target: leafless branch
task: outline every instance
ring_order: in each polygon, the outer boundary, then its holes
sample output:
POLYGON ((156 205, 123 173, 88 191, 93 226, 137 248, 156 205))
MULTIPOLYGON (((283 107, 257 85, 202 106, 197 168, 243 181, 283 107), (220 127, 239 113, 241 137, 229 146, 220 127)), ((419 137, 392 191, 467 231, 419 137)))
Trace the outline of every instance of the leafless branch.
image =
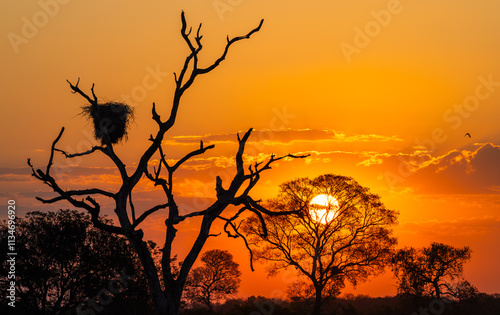
POLYGON ((152 111, 152 117, 155 122, 160 126, 162 125, 162 122, 160 116, 157 112, 156 109, 155 102, 153 102, 152 111))
POLYGON ((63 127, 62 127, 60 132, 56 138, 53 142, 51 148, 50 157, 48 163, 47 162, 46 172, 45 172, 48 177, 49 175, 50 169, 53 163, 53 158, 54 154, 55 146, 60 139, 63 133, 65 128, 63 127))
POLYGON ((237 228, 234 224, 231 219, 225 219, 221 217, 218 217, 221 219, 226 221, 226 223, 224 226, 224 230, 228 236, 229 237, 233 238, 237 238, 241 237, 242 238, 247 249, 250 255, 249 261, 251 270, 254 271, 253 264, 253 252, 249 245, 249 244, 245 236, 239 232, 239 225, 237 228), (235 234, 231 234, 231 232, 226 228, 230 225, 235 234))
POLYGON ((167 204, 163 204, 157 205, 146 211, 137 218, 137 220, 135 220, 131 226, 131 229, 134 229, 136 227, 150 215, 159 210, 167 208, 170 204, 168 202, 167 204))
POLYGON ((236 160, 237 174, 241 176, 245 175, 244 174, 244 172, 243 165, 244 167, 243 159, 243 155, 246 143, 253 129, 254 128, 250 128, 244 135, 240 140, 239 134, 237 134, 237 138, 239 143, 239 147, 236 156, 236 160))
POLYGON ((68 80, 66 80, 70 86, 73 91, 72 93, 77 93, 84 97, 91 105, 96 106, 98 105, 98 101, 96 96, 94 92, 94 84, 92 84, 91 92, 92 92, 93 99, 92 99, 78 87, 79 81, 80 83, 80 78, 78 78, 78 80, 76 84, 74 85, 68 80))
MULTIPOLYGON (((77 196, 86 195, 99 194, 107 197, 114 198, 115 194, 110 192, 95 188, 91 189, 81 190, 75 190, 67 191, 64 193, 68 196, 77 196)), ((67 199, 63 196, 58 196, 51 199, 43 199, 39 197, 35 198, 43 203, 48 203, 48 204, 57 202, 63 200, 67 199)))
POLYGON ((93 146, 91 149, 84 152, 76 153, 71 154, 66 152, 63 150, 55 148, 54 150, 61 153, 67 158, 72 158, 81 156, 88 155, 96 151, 100 151, 104 152, 104 150, 105 148, 101 146, 93 146))
POLYGON ((133 204, 132 197, 132 191, 129 191, 129 204, 131 209, 132 221, 133 222, 137 221, 136 220, 135 212, 135 208, 133 204))
POLYGON ((72 204, 73 206, 87 210, 91 215, 93 224, 97 227, 101 228, 114 233, 125 234, 124 230, 122 228, 109 225, 103 223, 99 221, 100 206, 94 199, 89 196, 89 194, 100 194, 114 199, 115 195, 106 191, 98 189, 91 189, 79 191, 65 191, 59 186, 54 178, 50 174, 50 168, 53 162, 53 157, 55 149, 55 146, 61 137, 64 131, 64 126, 52 144, 50 156, 45 173, 39 169, 35 170, 29 158, 27 162, 32 171, 32 176, 42 181, 54 190, 59 196, 48 200, 37 197, 37 199, 44 203, 53 203, 62 200, 66 200, 72 204), (77 200, 72 197, 82 195, 88 195, 84 200, 77 200), (86 204, 85 200, 90 202, 86 204))
POLYGON ((198 69, 198 73, 203 74, 211 71, 217 67, 225 58, 228 52, 231 45, 238 41, 245 39, 249 39, 251 35, 260 30, 263 24, 264 20, 262 19, 257 27, 252 30, 247 34, 243 36, 241 36, 235 37, 230 40, 228 36, 227 39, 227 43, 223 53, 212 65, 206 68, 202 69, 198 69))
POLYGON ((285 215, 297 213, 302 211, 302 209, 290 211, 271 211, 267 209, 254 200, 249 196, 246 196, 246 200, 242 203, 244 204, 250 209, 254 209, 267 215, 272 216, 285 215))
POLYGON ((204 153, 208 150, 214 148, 215 146, 216 145, 212 145, 205 147, 203 147, 203 143, 201 142, 201 148, 191 152, 178 161, 171 167, 170 171, 173 172, 180 166, 189 159, 194 156, 203 154, 204 153))
POLYGON ((120 173, 122 180, 125 181, 128 179, 128 175, 126 170, 126 166, 116 154, 111 143, 107 134, 104 134, 104 138, 106 145, 105 150, 103 151, 114 163, 118 169, 120 173))
POLYGON ((279 157, 275 157, 275 155, 271 155, 270 159, 260 168, 258 168, 261 163, 256 163, 255 165, 255 169, 250 174, 246 175, 247 178, 251 178, 258 175, 259 174, 263 171, 266 170, 271 169, 271 164, 278 161, 286 158, 299 159, 305 158, 311 155, 307 154, 308 155, 298 155, 288 154, 279 157))
POLYGON ((188 218, 199 216, 201 216, 205 215, 207 211, 205 210, 201 210, 203 211, 195 211, 185 215, 177 216, 177 217, 174 222, 174 224, 177 224, 183 221, 188 218))
POLYGON ((159 176, 161 171, 161 162, 158 167, 158 169, 154 168, 154 177, 147 169, 145 172, 146 177, 151 180, 154 184, 156 186, 160 185, 163 186, 164 190, 168 190, 168 187, 167 182, 164 178, 160 178, 159 176))
POLYGON ((100 219, 99 215, 100 213, 100 206, 94 199, 87 195, 86 200, 88 201, 94 206, 93 211, 88 210, 91 215, 91 221, 93 222, 94 226, 103 230, 113 233, 124 235, 126 234, 125 230, 121 227, 119 227, 103 223, 100 219))
POLYGON ((159 150, 160 158, 159 168, 156 174, 156 177, 158 177, 160 173, 161 169, 161 168, 162 163, 169 172, 170 172, 171 167, 169 165, 166 160, 166 156, 164 153, 162 146, 160 145, 158 149, 159 150))

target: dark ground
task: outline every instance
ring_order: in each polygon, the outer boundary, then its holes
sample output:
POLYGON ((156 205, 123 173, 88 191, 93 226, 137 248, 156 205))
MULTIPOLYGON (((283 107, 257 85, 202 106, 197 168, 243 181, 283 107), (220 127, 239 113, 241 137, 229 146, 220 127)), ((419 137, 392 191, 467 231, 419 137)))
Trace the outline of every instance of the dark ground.
MULTIPOLYGON (((361 296, 349 298, 339 298, 328 302, 324 305, 322 314, 329 315, 417 315, 426 315, 437 314, 446 315, 450 314, 457 315, 500 315, 500 295, 491 295, 481 294, 475 298, 459 302, 448 302, 427 298, 395 297, 373 298, 365 296, 361 296)), ((215 307, 216 314, 235 315, 301 315, 308 314, 313 304, 313 301, 301 301, 289 302, 276 300, 272 301, 266 299, 262 297, 251 297, 245 300, 230 300, 223 304, 215 307)), ((185 310, 180 314, 187 315, 208 315, 208 310, 201 308, 199 309, 185 310)))

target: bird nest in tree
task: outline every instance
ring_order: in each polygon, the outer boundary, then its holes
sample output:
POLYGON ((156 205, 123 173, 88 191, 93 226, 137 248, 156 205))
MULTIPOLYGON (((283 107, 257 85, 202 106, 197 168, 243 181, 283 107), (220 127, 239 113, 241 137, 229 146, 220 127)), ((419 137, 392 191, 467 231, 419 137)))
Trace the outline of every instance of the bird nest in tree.
POLYGON ((119 142, 123 139, 127 139, 127 131, 131 121, 133 120, 133 109, 127 104, 116 102, 107 102, 107 103, 95 105, 87 105, 82 107, 82 114, 93 121, 94 127, 94 137, 98 140, 100 140, 102 144, 105 144, 105 137, 108 136, 111 144, 115 144, 119 142))

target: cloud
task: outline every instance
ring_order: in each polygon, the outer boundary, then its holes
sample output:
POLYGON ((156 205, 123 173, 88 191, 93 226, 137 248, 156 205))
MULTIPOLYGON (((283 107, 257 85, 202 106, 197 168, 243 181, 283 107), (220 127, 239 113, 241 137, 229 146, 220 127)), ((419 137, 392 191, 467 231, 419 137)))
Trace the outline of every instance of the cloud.
POLYGON ((383 163, 385 158, 396 156, 395 154, 384 153, 368 152, 362 152, 361 156, 364 158, 362 162, 357 163, 358 166, 363 166, 367 167, 377 165, 379 165, 383 163))
MULTIPOLYGON (((398 142, 403 140, 396 136, 389 136, 373 134, 359 134, 347 135, 344 133, 329 129, 322 130, 306 129, 288 129, 284 130, 257 130, 253 131, 252 135, 249 139, 248 143, 257 142, 263 142, 267 145, 290 145, 302 142, 309 142, 313 141, 346 143, 361 142, 385 142, 394 141, 398 142)), ((229 134, 222 134, 198 136, 199 135, 187 136, 176 136, 163 141, 164 144, 175 145, 187 145, 198 144, 202 139, 206 144, 237 143, 236 132, 229 134)), ((242 135, 244 132, 239 131, 238 134, 242 135)))
POLYGON ((454 150, 440 156, 431 158, 413 166, 413 172, 403 184, 416 188, 416 192, 427 193, 490 193, 498 191, 500 186, 500 146, 489 143, 484 144, 477 144, 478 148, 474 150, 454 150))
MULTIPOLYGON (((295 130, 275 131, 274 139, 260 143, 256 142, 247 146, 244 157, 245 165, 249 165, 267 160, 272 153, 277 155, 296 154, 309 154, 307 158, 303 160, 305 165, 316 169, 320 166, 341 169, 346 172, 360 172, 386 181, 393 188, 411 188, 415 193, 434 194, 485 194, 498 193, 500 189, 500 146, 490 143, 481 143, 464 149, 451 151, 439 156, 433 156, 421 148, 415 147, 408 151, 387 148, 379 142, 400 141, 396 136, 389 137, 377 135, 347 135, 331 130, 313 130, 309 129, 295 130), (331 141, 342 141, 356 144, 353 146, 332 146, 331 141), (292 146, 288 145, 298 141, 304 144, 292 146), (363 143, 372 143, 368 147, 363 143)), ((232 175, 235 168, 235 142, 229 150, 211 150, 205 154, 193 157, 181 166, 176 174, 176 178, 196 179, 207 182, 220 173, 232 175)), ((61 164, 53 166, 53 175, 65 178, 65 183, 72 187, 82 184, 99 186, 109 183, 114 187, 120 184, 119 172, 113 167, 93 167, 61 164)), ((188 143, 198 146, 198 142, 202 137, 207 144, 211 141, 236 141, 234 134, 221 134, 202 136, 182 136, 171 138, 174 143, 188 143)), ((0 168, 0 182, 16 182, 31 181, 29 167, 14 169, 0 168)), ((157 159, 150 162, 150 171, 159 164, 157 159)), ((167 159, 168 164, 173 166, 178 159, 167 159)), ((133 164, 128 170, 134 171, 133 164)))
POLYGON ((31 176, 27 175, 6 174, 5 174, 4 175, 0 175, 0 182, 27 182, 32 180, 31 176))
POLYGON ((7 175, 29 175, 31 174, 31 170, 30 168, 26 166, 27 167, 8 168, 0 168, 0 176, 7 175))

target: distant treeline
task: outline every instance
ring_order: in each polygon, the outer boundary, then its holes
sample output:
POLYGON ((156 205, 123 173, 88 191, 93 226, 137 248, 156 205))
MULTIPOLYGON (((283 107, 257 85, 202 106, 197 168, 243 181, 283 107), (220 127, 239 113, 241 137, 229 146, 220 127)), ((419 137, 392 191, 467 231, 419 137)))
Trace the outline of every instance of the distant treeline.
MULTIPOLYGON (((476 296, 467 300, 456 302, 426 298, 417 298, 409 296, 401 296, 376 298, 363 295, 355 296, 349 295, 345 297, 326 301, 321 313, 327 315, 416 315, 427 314, 454 315, 500 315, 500 294, 487 294, 481 293, 476 296)), ((236 315, 260 314, 265 315, 301 315, 310 313, 314 301, 292 301, 270 300, 260 296, 256 297, 252 296, 246 299, 232 299, 214 307, 215 314, 236 315)), ((207 315, 207 308, 199 308, 181 310, 181 315, 207 315)))

